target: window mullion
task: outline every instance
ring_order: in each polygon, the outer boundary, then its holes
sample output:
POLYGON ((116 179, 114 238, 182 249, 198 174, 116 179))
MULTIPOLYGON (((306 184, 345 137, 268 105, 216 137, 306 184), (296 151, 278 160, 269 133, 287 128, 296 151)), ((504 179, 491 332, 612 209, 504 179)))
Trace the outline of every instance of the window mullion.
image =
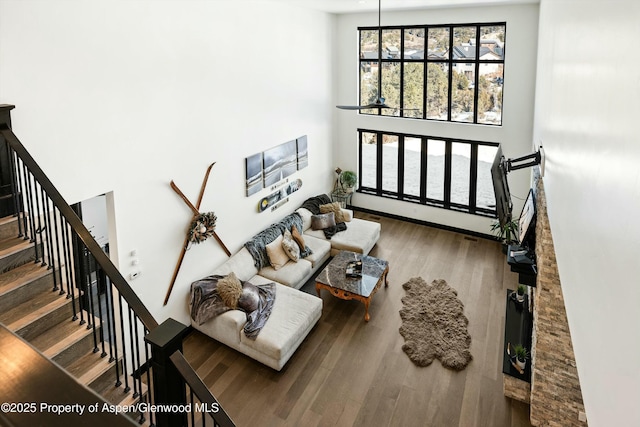
POLYGON ((445 162, 444 175, 444 201, 445 207, 449 208, 451 199, 451 192, 452 176, 451 178, 452 170, 452 141, 448 139, 445 142, 445 162))
POLYGON ((470 148, 471 154, 470 159, 469 182, 469 200, 468 204, 470 213, 475 213, 476 211, 477 188, 478 160, 478 144, 470 144, 470 148))

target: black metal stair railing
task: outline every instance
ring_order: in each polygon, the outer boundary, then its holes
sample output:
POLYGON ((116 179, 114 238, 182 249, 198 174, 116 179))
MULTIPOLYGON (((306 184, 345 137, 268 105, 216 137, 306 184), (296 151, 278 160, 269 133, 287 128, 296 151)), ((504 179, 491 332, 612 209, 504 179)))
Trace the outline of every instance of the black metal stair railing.
MULTIPOLYGON (((161 387, 172 387, 167 384, 160 384, 152 379, 152 366, 150 354, 156 349, 144 339, 148 334, 160 326, 103 250, 91 235, 73 208, 68 204, 12 131, 9 124, 0 120, 0 147, 4 150, 2 167, 10 169, 10 184, 13 195, 13 211, 17 218, 19 237, 33 243, 36 261, 53 272, 53 289, 71 301, 72 320, 77 320, 91 331, 93 351, 113 363, 113 385, 131 393, 137 402, 157 404, 156 394, 163 395, 161 387)), ((214 402, 215 398, 203 384, 181 353, 177 350, 182 378, 180 388, 193 390, 186 380, 198 382, 198 398, 203 402, 214 402)), ((199 414, 205 425, 234 426, 232 422, 218 403, 215 412, 210 411, 199 414)), ((161 426, 165 423, 151 411, 139 413, 139 423, 144 422, 146 417, 151 425, 161 426)), ((190 421, 185 413, 183 425, 194 425, 193 413, 190 421)), ((201 405, 194 409, 208 408, 201 405)), ((145 409, 154 405, 143 405, 145 409)), ((171 363, 167 357, 166 364, 171 363)))

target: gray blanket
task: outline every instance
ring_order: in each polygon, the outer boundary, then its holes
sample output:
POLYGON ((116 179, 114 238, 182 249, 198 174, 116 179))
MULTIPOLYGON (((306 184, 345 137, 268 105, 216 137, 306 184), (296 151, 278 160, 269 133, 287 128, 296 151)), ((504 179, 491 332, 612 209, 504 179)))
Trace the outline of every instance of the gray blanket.
MULTIPOLYGON (((266 229, 256 235, 250 240, 244 244, 245 247, 253 257, 255 267, 259 270, 270 265, 266 250, 266 245, 270 243, 283 234, 286 228, 290 231, 294 224, 301 233, 303 229, 303 222, 302 217, 295 212, 283 218, 280 222, 273 224, 266 229)), ((312 254, 312 250, 306 245, 303 251, 302 247, 300 257, 304 258, 312 254)))
MULTIPOLYGON (((308 199, 303 203, 301 207, 307 209, 314 215, 320 214, 320 206, 322 205, 331 203, 331 200, 328 195, 324 194, 320 194, 320 195, 312 197, 308 199)), ((336 233, 346 230, 348 228, 344 222, 339 222, 334 226, 323 229, 324 235, 325 233, 325 238, 330 240, 336 233)))
MULTIPOLYGON (((207 321, 232 309, 224 304, 217 291, 217 282, 224 277, 217 275, 212 275, 191 283, 191 317, 199 326, 207 321)), ((271 313, 275 300, 275 293, 276 287, 274 282, 262 285, 255 285, 258 290, 259 297, 258 308, 250 312, 246 312, 247 321, 244 326, 244 330, 245 334, 248 338, 255 339, 267 321, 271 313)))

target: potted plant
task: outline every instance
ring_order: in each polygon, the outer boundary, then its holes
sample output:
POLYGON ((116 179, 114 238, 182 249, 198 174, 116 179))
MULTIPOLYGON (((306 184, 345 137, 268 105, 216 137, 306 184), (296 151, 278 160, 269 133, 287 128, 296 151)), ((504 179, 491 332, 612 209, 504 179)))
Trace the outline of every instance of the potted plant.
POLYGON ((340 184, 345 192, 349 193, 353 192, 356 186, 357 182, 357 174, 352 171, 342 171, 339 177, 340 184))
POLYGON ((495 219, 492 223, 491 230, 494 235, 499 238, 503 245, 503 250, 505 254, 509 244, 517 243, 516 237, 518 233, 518 220, 513 219, 508 222, 503 226, 500 224, 499 220, 495 219))
POLYGON ((526 362, 529 358, 529 353, 527 349, 520 344, 518 344, 514 346, 515 358, 516 363, 518 367, 523 371, 526 365, 526 362))
POLYGON ((521 303, 525 302, 524 301, 524 297, 526 292, 526 288, 524 285, 520 284, 517 289, 516 296, 517 301, 521 303))

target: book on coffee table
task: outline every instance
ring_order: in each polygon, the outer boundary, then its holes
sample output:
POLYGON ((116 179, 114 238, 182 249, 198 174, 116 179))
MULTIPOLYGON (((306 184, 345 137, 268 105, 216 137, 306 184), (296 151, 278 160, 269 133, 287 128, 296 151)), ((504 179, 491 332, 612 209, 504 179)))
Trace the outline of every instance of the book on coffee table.
POLYGON ((362 275, 362 261, 352 261, 348 263, 347 262, 346 271, 346 276, 349 277, 360 278, 362 275))

